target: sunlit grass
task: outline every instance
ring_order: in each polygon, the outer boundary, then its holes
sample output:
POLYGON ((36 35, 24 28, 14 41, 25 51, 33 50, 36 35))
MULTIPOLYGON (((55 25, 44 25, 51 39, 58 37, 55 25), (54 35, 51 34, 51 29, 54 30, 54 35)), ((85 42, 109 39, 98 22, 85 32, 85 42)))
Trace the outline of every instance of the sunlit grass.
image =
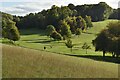
POLYGON ((2 50, 3 48, 3 56, 2 60, 3 70, 3 78, 61 78, 65 77, 70 78, 117 78, 118 76, 118 65, 113 63, 102 62, 96 61, 89 59, 84 58, 80 58, 69 56, 57 54, 49 52, 35 50, 31 49, 23 48, 15 46, 13 46, 3 45, 2 50))
POLYGON ((95 52, 94 48, 92 44, 92 40, 95 39, 97 33, 98 34, 102 29, 106 28, 106 26, 109 22, 114 21, 118 21, 116 20, 105 20, 107 21, 93 22, 93 26, 95 27, 93 27, 89 29, 88 29, 86 33, 82 33, 78 38, 78 36, 74 36, 73 34, 72 38, 73 44, 77 44, 73 47, 73 52, 70 51, 65 45, 65 41, 52 41, 49 37, 45 36, 45 32, 40 30, 33 29, 27 30, 21 30, 22 35, 21 36, 21 40, 16 43, 19 44, 21 46, 22 46, 35 49, 42 50, 43 50, 44 45, 45 46, 47 47, 46 51, 48 51, 60 53, 65 54, 67 53, 72 54, 76 54, 83 55, 85 54, 85 50, 84 50, 81 48, 82 46, 85 42, 92 47, 91 48, 91 49, 88 50, 88 54, 91 55, 98 55, 102 56, 103 55, 99 52, 95 52), (52 46, 52 48, 49 47, 52 46))

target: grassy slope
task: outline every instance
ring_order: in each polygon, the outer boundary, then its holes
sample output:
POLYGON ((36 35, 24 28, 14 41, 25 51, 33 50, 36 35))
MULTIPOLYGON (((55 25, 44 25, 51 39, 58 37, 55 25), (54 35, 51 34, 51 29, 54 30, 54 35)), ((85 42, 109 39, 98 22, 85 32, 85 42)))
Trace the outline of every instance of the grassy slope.
POLYGON ((25 78, 29 77, 33 78, 44 77, 70 77, 68 78, 72 77, 89 78, 117 78, 118 76, 118 65, 113 63, 102 62, 96 61, 90 59, 80 58, 69 56, 57 54, 51 53, 49 52, 39 51, 31 49, 22 48, 15 46, 13 46, 3 45, 3 77, 6 78, 25 78))
POLYGON ((94 27, 88 30, 87 33, 81 33, 83 34, 78 37, 79 36, 73 36, 72 39, 73 43, 77 45, 73 48, 73 52, 69 52, 71 51, 66 47, 64 43, 66 41, 52 41, 46 36, 44 36, 44 34, 45 32, 38 30, 33 30, 35 29, 30 30, 26 30, 21 32, 22 33, 21 40, 17 43, 21 46, 22 46, 35 49, 43 50, 44 45, 45 46, 47 47, 47 51, 55 52, 59 53, 68 54, 85 55, 87 54, 85 54, 85 50, 81 49, 81 47, 86 41, 90 46, 91 44, 92 49, 89 49, 88 51, 89 53, 87 55, 89 54, 90 55, 97 55, 102 56, 101 52, 96 52, 95 53, 94 48, 91 43, 94 38, 95 38, 97 33, 98 33, 103 29, 105 28, 107 24, 111 21, 118 21, 116 20, 105 20, 107 21, 93 22, 94 27), (53 46, 53 48, 50 48, 50 46, 53 46))

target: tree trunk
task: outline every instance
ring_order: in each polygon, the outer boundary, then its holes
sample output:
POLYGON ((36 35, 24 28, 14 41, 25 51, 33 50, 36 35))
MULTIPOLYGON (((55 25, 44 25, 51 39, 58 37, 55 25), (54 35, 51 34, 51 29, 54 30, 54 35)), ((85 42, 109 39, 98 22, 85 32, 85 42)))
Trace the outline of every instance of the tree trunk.
POLYGON ((86 50, 86 55, 87 53, 87 48, 86 50))
POLYGON ((115 53, 113 51, 112 53, 112 57, 115 57, 115 53))
POLYGON ((71 51, 72 53, 72 49, 71 47, 71 51))
POLYGON ((103 57, 105 57, 105 51, 103 51, 103 57))
POLYGON ((117 53, 116 55, 117 59, 119 55, 117 53))

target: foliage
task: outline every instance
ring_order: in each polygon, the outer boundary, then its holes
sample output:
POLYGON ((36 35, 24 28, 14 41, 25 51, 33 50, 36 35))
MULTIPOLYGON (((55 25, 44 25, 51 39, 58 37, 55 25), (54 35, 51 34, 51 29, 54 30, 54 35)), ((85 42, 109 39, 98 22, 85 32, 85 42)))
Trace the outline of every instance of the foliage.
MULTIPOLYGON (((107 61, 108 62, 114 62, 112 63, 116 62, 115 63, 119 62, 118 58, 112 58, 111 55, 113 54, 106 54, 107 58, 106 56, 104 60, 102 57, 101 58, 102 53, 101 55, 102 52, 95 52, 94 48, 91 43, 92 40, 96 38, 96 36, 94 36, 102 30, 102 29, 106 28, 106 26, 109 22, 113 21, 111 22, 118 22, 118 20, 104 20, 106 21, 94 22, 93 23, 94 27, 93 27, 86 32, 91 33, 93 34, 82 33, 79 37, 72 36, 71 41, 72 39, 72 41, 75 45, 74 49, 73 47, 74 51, 72 52, 70 52, 70 50, 66 48, 65 43, 63 43, 67 41, 62 40, 58 42, 56 41, 52 41, 52 43, 50 39, 48 39, 50 38, 43 35, 47 32, 46 31, 37 29, 30 29, 20 30, 21 35, 22 33, 20 41, 16 42, 16 44, 20 44, 18 45, 25 47, 39 50, 43 50, 43 46, 49 47, 46 49, 51 52, 55 52, 57 53, 64 54, 69 53, 71 55, 75 54, 73 55, 87 56, 87 57, 91 56, 91 58, 95 59, 99 61, 99 60, 101 61, 102 60, 104 62, 103 60, 107 61), (92 47, 91 48, 91 49, 86 50, 88 51, 88 54, 84 54, 85 52, 84 48, 83 50, 82 47, 82 46, 84 43, 85 42, 92 47), (53 48, 48 48, 51 46, 53 46, 53 48), (28 34, 30 35, 25 35, 28 34), (36 44, 37 43, 39 44, 36 44)), ((1 41, 0 39, 0 42, 5 41, 10 41, 6 39, 2 39, 1 41)))
POLYGON ((81 30, 86 30, 86 21, 80 16, 79 15, 76 19, 77 24, 76 28, 81 28, 81 30))
POLYGON ((61 33, 60 35, 57 31, 53 31, 51 35, 49 36, 55 40, 62 40, 62 38, 61 33))
POLYGON ((120 46, 119 48, 120 44, 119 42, 120 38, 120 23, 118 22, 112 22, 107 25, 107 27, 109 28, 102 31, 101 31, 100 35, 99 33, 95 40, 93 40, 93 44, 95 47, 97 52, 98 51, 103 51, 103 55, 104 57, 106 52, 111 52, 114 56, 114 54, 118 57, 120 54, 120 48, 119 50, 120 46))
POLYGON ((99 21, 103 20, 108 19, 109 15, 112 13, 112 8, 104 2, 101 2, 97 4, 85 5, 87 4, 83 5, 78 5, 74 8, 77 10, 79 16, 80 15, 83 17, 87 16, 85 15, 91 16, 93 22, 94 21, 99 21))
MULTIPOLYGON (((17 25, 18 28, 21 29, 36 28, 42 29, 46 29, 47 25, 52 25, 56 28, 57 32, 60 28, 59 23, 59 21, 66 19, 68 17, 72 17, 76 16, 74 17, 82 16, 80 17, 85 18, 87 14, 89 16, 90 16, 93 22, 94 21, 101 21, 107 19, 108 19, 108 18, 111 14, 113 11, 113 9, 108 5, 104 2, 101 2, 97 4, 85 5, 87 4, 83 5, 79 5, 75 6, 75 5, 70 3, 68 6, 63 6, 59 7, 55 5, 53 5, 50 9, 44 10, 40 11, 42 12, 35 13, 31 13, 23 17, 19 16, 9 16, 9 18, 15 21, 17 25)), ((89 27, 92 26, 89 22, 90 22, 91 21, 89 18, 88 21, 86 19, 87 25, 88 27, 88 23, 89 23, 89 27)), ((84 23, 83 19, 81 22, 84 23)))
POLYGON ((71 32, 74 34, 75 34, 76 30, 77 22, 76 21, 76 17, 66 17, 68 18, 64 19, 66 23, 67 21, 67 23, 70 27, 71 32))
POLYGON ((119 18, 120 14, 120 8, 116 9, 115 8, 109 17, 109 19, 116 19, 120 20, 120 16, 119 18))
POLYGON ((53 25, 48 25, 46 30, 47 36, 49 36, 55 31, 56 31, 53 25))
POLYGON ((74 45, 73 46, 72 40, 68 39, 66 43, 64 44, 69 48, 71 48, 71 53, 72 51, 72 49, 74 45))
POLYGON ((4 13, 2 13, 3 18, 2 19, 2 37, 5 38, 15 41, 18 41, 20 38, 20 34, 16 26, 15 25, 16 23, 12 21, 13 17, 11 15, 4 13))
POLYGON ((87 23, 87 28, 89 28, 93 27, 92 20, 91 22, 91 17, 86 15, 85 17, 86 25, 87 23))
POLYGON ((62 21, 61 24, 61 34, 65 40, 65 37, 70 38, 71 37, 71 33, 70 26, 64 21, 62 21))
POLYGON ((87 49, 90 49, 90 46, 86 43, 84 43, 82 47, 82 49, 86 49, 86 55, 87 53, 87 49))
POLYGON ((76 35, 80 35, 81 34, 81 30, 82 29, 78 28, 76 30, 76 35))
POLYGON ((74 10, 75 6, 75 5, 71 3, 67 5, 69 6, 68 7, 72 10, 74 10))

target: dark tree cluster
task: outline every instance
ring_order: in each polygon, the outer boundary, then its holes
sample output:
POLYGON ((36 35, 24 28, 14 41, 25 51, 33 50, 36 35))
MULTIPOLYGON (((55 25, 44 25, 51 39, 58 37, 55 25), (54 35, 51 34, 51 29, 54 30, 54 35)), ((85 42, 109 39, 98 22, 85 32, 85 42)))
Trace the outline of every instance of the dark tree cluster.
MULTIPOLYGON (((51 37, 51 35, 54 31, 54 35, 55 33, 59 33, 63 38, 65 40, 72 37, 70 36, 73 34, 80 36, 78 35, 82 34, 80 33, 86 30, 88 28, 92 27, 92 25, 91 18, 88 16, 86 16, 86 19, 85 19, 80 16, 76 17, 75 16, 73 17, 68 17, 60 21, 59 22, 59 28, 56 28, 56 27, 52 25, 48 25, 47 28, 46 32, 47 30, 47 35, 51 37)), ((60 39, 62 39, 61 37, 60 39)), ((55 37, 54 38, 55 40, 55 37)))
POLYGON ((85 5, 87 4, 83 5, 77 5, 75 8, 76 12, 77 10, 77 15, 81 15, 83 17, 87 16, 85 15, 91 16, 93 22, 94 21, 102 21, 109 18, 109 17, 113 10, 111 7, 104 2, 101 2, 97 4, 85 5))
POLYGON ((116 9, 114 9, 112 14, 110 15, 109 19, 116 19, 120 20, 120 8, 116 9))
MULTIPOLYGON (((93 25, 89 22, 92 21, 101 21, 107 19, 108 19, 108 18, 111 14, 113 11, 113 9, 108 5, 104 2, 101 2, 97 4, 86 5, 88 4, 83 5, 79 5, 75 6, 74 4, 70 4, 67 6, 63 6, 59 7, 55 5, 52 6, 51 9, 43 10, 41 12, 37 13, 31 13, 23 17, 18 16, 14 16, 14 19, 13 19, 16 23, 17 27, 20 29, 36 28, 42 29, 46 29, 48 25, 53 25, 56 29, 58 31, 60 27, 59 24, 60 21, 66 19, 68 17, 76 17, 80 16, 85 19, 85 20, 87 24, 88 27, 88 25, 91 26, 93 25), (87 18, 86 16, 87 14, 87 18)), ((79 19, 78 20, 79 22, 79 19)))
POLYGON ((100 32, 94 41, 93 39, 93 44, 95 47, 96 51, 103 51, 103 56, 105 56, 105 53, 108 52, 112 53, 112 56, 115 57, 116 56, 117 58, 120 54, 120 22, 112 22, 107 25, 108 29, 105 29, 101 31, 101 34, 100 32))
MULTIPOLYGON (((43 10, 41 12, 35 13, 31 13, 23 17, 19 16, 8 16, 10 15, 4 14, 3 17, 3 24, 8 26, 12 26, 16 27, 17 25, 18 29, 21 29, 36 28, 46 30, 50 24, 51 25, 54 27, 54 31, 53 31, 49 33, 48 32, 48 36, 54 37, 53 36, 59 35, 59 40, 62 35, 63 39, 66 39, 71 37, 71 33, 72 34, 80 35, 82 31, 83 32, 88 28, 92 27, 92 21, 99 21, 103 20, 108 19, 109 15, 111 14, 113 9, 108 5, 104 2, 101 2, 97 4, 85 5, 78 5, 76 6, 72 4, 70 4, 67 6, 63 6, 59 7, 55 5, 52 6, 51 9, 43 10), (5 16, 7 15, 7 17, 5 16)), ((9 32, 13 32, 18 33, 17 28, 16 29, 14 28, 16 30, 12 30, 9 32)), ((5 31, 3 35, 12 36, 5 33, 7 31, 5 31)), ((7 30, 6 29, 5 26, 3 30, 7 30)))

